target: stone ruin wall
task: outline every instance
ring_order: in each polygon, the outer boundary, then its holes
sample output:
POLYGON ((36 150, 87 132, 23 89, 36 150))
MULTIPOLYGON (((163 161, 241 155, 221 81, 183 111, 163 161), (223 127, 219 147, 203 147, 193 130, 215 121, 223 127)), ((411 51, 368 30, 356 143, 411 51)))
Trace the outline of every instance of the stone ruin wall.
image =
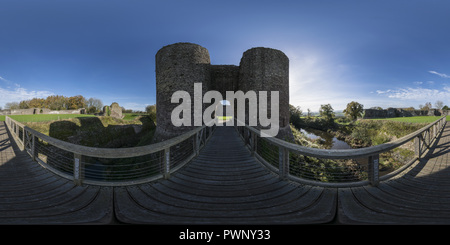
MULTIPOLYGON (((171 95, 178 90, 187 91, 191 96, 192 113, 191 117, 193 125, 194 99, 202 99, 204 94, 210 90, 215 90, 220 92, 225 100, 227 91, 241 91, 245 92, 252 90, 256 92, 261 91, 267 91, 270 100, 270 91, 279 91, 279 129, 278 138, 293 138, 289 123, 289 60, 285 54, 278 50, 267 48, 253 48, 245 51, 239 65, 211 65, 209 51, 205 48, 199 45, 191 43, 175 43, 161 48, 155 56, 156 64, 156 105, 158 109, 157 118, 157 128, 155 134, 155 142, 171 138, 182 134, 194 128, 194 126, 188 126, 174 127, 171 121, 171 113, 180 103, 171 103, 171 95), (202 83, 202 98, 194 98, 194 83, 202 83)), ((209 105, 203 104, 202 113, 209 105)))
POLYGON ((122 114, 122 109, 117 102, 113 102, 110 106, 107 106, 107 105, 102 108, 102 112, 98 113, 97 113, 94 115, 101 116, 109 116, 114 118, 123 119, 124 117, 123 112, 122 114))
POLYGON ((267 91, 268 102, 267 107, 268 114, 270 115, 270 106, 271 96, 270 91, 279 91, 279 131, 277 138, 283 139, 287 138, 294 139, 289 124, 290 117, 289 108, 289 58, 282 52, 275 49, 258 47, 250 49, 244 52, 240 62, 239 83, 239 89, 245 92, 252 90, 257 91, 267 91))
POLYGON ((429 110, 410 110, 398 108, 391 108, 382 110, 372 109, 365 109, 363 119, 386 118, 401 117, 424 116, 439 116, 450 115, 450 111, 448 110, 431 109, 429 110))
POLYGON ((52 110, 45 108, 31 108, 27 109, 10 109, 0 110, 0 115, 24 115, 43 114, 86 114, 86 110, 84 108, 73 110, 52 110))
POLYGON ((224 97, 227 91, 235 91, 239 90, 238 83, 239 85, 239 66, 231 65, 210 65, 211 73, 211 81, 209 86, 210 90, 215 90, 220 92, 224 97))
POLYGON ((181 43, 166 46, 160 49, 155 56, 156 65, 156 88, 157 128, 155 133, 154 140, 156 142, 177 136, 194 129, 194 126, 185 126, 175 127, 171 121, 171 113, 179 103, 171 103, 171 97, 173 93, 180 90, 188 92, 191 96, 191 112, 194 113, 194 83, 202 83, 202 90, 204 94, 207 90, 210 83, 210 57, 207 49, 195 44, 187 43, 181 43))

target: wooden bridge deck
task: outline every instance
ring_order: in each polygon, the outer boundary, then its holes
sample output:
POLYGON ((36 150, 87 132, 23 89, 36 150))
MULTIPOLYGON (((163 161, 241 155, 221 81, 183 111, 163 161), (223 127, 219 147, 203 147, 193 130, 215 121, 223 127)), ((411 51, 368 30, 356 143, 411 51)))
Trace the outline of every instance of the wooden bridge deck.
POLYGON ((208 224, 302 224, 325 223, 332 221, 335 216, 337 190, 318 187, 306 186, 281 180, 254 159, 246 148, 233 127, 217 127, 214 135, 202 150, 197 158, 174 174, 167 180, 137 186, 115 189, 115 200, 116 214, 119 220, 129 223, 208 224))
POLYGON ((113 213, 112 205, 113 201, 112 188, 108 188, 93 186, 75 186, 72 181, 67 180, 57 176, 45 169, 35 162, 33 162, 28 154, 18 148, 11 136, 7 131, 4 122, 0 122, 0 224, 83 224, 90 223, 105 224, 110 223, 113 217, 113 213))
POLYGON ((6 130, 4 123, 0 123, 0 224, 65 224, 90 223, 107 224, 111 223, 152 224, 316 224, 331 223, 354 224, 450 224, 450 182, 449 178, 450 126, 446 126, 442 136, 426 157, 395 178, 381 183, 378 187, 328 188, 305 185, 280 179, 255 160, 244 146, 234 129, 229 127, 218 127, 213 136, 197 157, 166 180, 126 187, 75 186, 71 181, 60 178, 31 160, 27 154, 19 150, 6 130))
POLYGON ((339 209, 338 216, 340 222, 352 224, 364 223, 375 224, 450 224, 450 125, 446 124, 441 136, 426 156, 394 179, 382 182, 376 187, 367 186, 354 188, 344 188, 339 190, 339 209))

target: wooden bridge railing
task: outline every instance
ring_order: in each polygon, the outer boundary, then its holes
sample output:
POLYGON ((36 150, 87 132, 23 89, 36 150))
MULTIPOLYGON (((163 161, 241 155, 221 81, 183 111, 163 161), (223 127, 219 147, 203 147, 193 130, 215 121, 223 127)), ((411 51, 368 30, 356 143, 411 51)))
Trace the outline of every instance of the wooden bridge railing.
MULTIPOLYGON (((84 183, 89 184, 111 186, 129 185, 143 183, 162 178, 168 178, 170 174, 191 160, 206 143, 212 134, 214 127, 202 126, 184 134, 166 141, 150 145, 130 148, 98 148, 76 145, 47 136, 32 129, 6 116, 6 125, 20 147, 26 150, 30 156, 44 167, 65 178, 74 180, 76 184, 84 183)), ((310 148, 291 143, 272 137, 261 137, 261 132, 253 127, 245 126, 235 126, 253 155, 271 169, 279 174, 281 178, 286 178, 314 185, 337 187, 344 187, 370 184, 377 185, 380 181, 391 177, 400 172, 422 156, 429 148, 439 135, 446 123, 445 116, 419 130, 394 141, 370 147, 357 149, 333 150, 310 148), (415 150, 404 166, 391 173, 380 177, 380 156, 394 149, 407 144, 415 150)), ((393 154, 402 155, 398 152, 393 154)))
POLYGON ((32 129, 6 116, 5 122, 14 139, 22 150, 26 150, 31 157, 45 168, 65 178, 73 180, 78 185, 83 183, 95 185, 114 186, 130 185, 148 182, 161 178, 168 178, 170 174, 180 168, 198 154, 200 149, 205 145, 213 133, 214 127, 204 126, 196 128, 184 134, 162 142, 149 145, 129 148, 100 148, 81 146, 53 138, 32 129))
POLYGON ((439 135, 446 123, 446 118, 445 116, 417 131, 396 140, 387 143, 369 147, 357 149, 321 149, 305 147, 295 144, 273 137, 261 137, 261 131, 247 125, 243 126, 235 126, 247 146, 255 157, 274 171, 278 173, 281 178, 287 178, 308 184, 332 187, 344 187, 365 185, 369 184, 374 186, 378 185, 379 181, 387 179, 395 175, 403 170, 422 157, 439 135), (408 150, 392 152, 392 149, 407 145, 414 150, 409 155, 407 162, 400 168, 386 175, 380 176, 380 156, 389 152, 399 156, 408 155, 408 150))

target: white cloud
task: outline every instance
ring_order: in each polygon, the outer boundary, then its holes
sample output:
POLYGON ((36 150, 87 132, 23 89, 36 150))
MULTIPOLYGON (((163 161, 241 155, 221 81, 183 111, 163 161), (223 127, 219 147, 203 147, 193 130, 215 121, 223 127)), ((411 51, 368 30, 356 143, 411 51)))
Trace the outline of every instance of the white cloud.
POLYGON ((136 111, 145 111, 146 106, 150 105, 148 104, 142 104, 138 103, 128 102, 129 103, 124 103, 123 107, 125 107, 125 109, 130 109, 136 111))
POLYGON ((389 93, 392 91, 389 89, 385 91, 379 90, 376 91, 377 94, 382 94, 389 93))
POLYGON ((4 78, 0 76, 0 80, 7 82, 10 82, 4 78))
MULTIPOLYGON (((6 103, 11 102, 19 102, 23 100, 26 100, 34 98, 45 98, 49 96, 54 95, 52 92, 46 91, 28 91, 27 89, 23 88, 16 84, 14 84, 14 88, 4 88, 0 87, 0 106, 4 107, 6 103)), ((5 81, 7 79, 1 78, 1 80, 5 81)))
POLYGON ((441 90, 435 89, 430 89, 424 88, 418 87, 420 88, 409 88, 393 89, 389 89, 384 91, 378 90, 376 91, 378 95, 385 96, 392 99, 408 100, 415 101, 422 101, 422 103, 429 101, 443 100, 444 102, 450 98, 450 87, 445 87, 441 90))
POLYGON ((3 109, 4 108, 6 103, 13 102, 18 102, 35 98, 45 98, 49 96, 54 95, 54 93, 47 91, 28 91, 27 89, 23 88, 18 84, 5 78, 0 76, 0 81, 4 82, 0 84, 0 85, 7 86, 5 87, 0 86, 0 105, 3 109))
POLYGON ((442 73, 439 73, 435 71, 429 71, 429 73, 437 75, 444 78, 450 78, 450 76, 446 74, 442 73))

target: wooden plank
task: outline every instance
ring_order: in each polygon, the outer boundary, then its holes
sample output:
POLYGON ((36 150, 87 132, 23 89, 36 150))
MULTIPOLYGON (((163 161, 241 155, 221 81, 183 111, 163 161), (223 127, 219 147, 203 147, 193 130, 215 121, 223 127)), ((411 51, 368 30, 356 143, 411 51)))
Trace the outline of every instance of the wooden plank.
MULTIPOLYGON (((62 178, 41 167, 38 163, 32 161, 28 154, 24 151, 20 150, 14 141, 9 140, 10 134, 2 133, 0 136, 12 151, 8 153, 14 156, 7 158, 1 158, 0 167, 0 224, 85 224, 89 223, 104 224, 111 223, 113 218, 113 193, 112 188, 106 188, 91 186, 76 186, 70 181, 62 178)), ((4 131, 4 123, 0 123, 0 131, 4 131)))
POLYGON ((334 219, 337 196, 336 190, 318 187, 306 186, 297 183, 281 180, 253 158, 233 128, 219 127, 209 142, 200 152, 199 157, 172 175, 170 179, 142 185, 115 189, 117 219, 125 223, 170 224, 287 224, 326 223, 334 219), (240 157, 232 157, 235 155, 244 156, 245 161, 240 157))
POLYGON ((450 139, 450 126, 446 126, 442 136, 426 156, 397 177, 388 181, 381 181, 377 187, 367 186, 343 188, 331 188, 311 186, 280 179, 252 157, 250 152, 232 128, 220 127, 206 145, 199 151, 199 156, 173 174, 170 179, 126 187, 74 186, 71 181, 63 179, 44 169, 37 164, 23 151, 6 138, 4 142, 11 145, 0 152, 1 163, 0 168, 0 224, 57 224, 112 223, 114 213, 120 222, 135 224, 311 224, 331 223, 337 216, 338 222, 347 224, 450 224, 450 165, 448 146, 450 139))
POLYGON ((429 154, 414 165, 408 168, 408 172, 405 173, 400 177, 385 182, 381 182, 378 187, 369 187, 343 188, 339 190, 339 200, 338 215, 340 223, 351 224, 357 224, 361 223, 372 224, 450 224, 450 160, 448 157, 449 151, 442 152, 443 149, 448 149, 448 144, 450 141, 450 126, 447 125, 442 136, 437 143, 434 148, 430 149, 429 154))
MULTIPOLYGON (((290 151, 295 152, 299 154, 313 157, 331 159, 349 159, 366 158, 373 155, 379 154, 398 147, 411 140, 423 133, 428 131, 432 126, 438 123, 442 120, 446 120, 444 116, 434 122, 410 134, 396 140, 386 143, 374 146, 364 148, 354 149, 323 149, 311 148, 302 146, 295 144, 274 137, 270 137, 264 138, 272 143, 278 146, 282 146, 290 151)), ((259 135, 260 135, 260 131, 247 125, 246 124, 245 128, 259 135)))
POLYGON ((90 147, 79 145, 74 144, 53 138, 28 127, 25 126, 26 130, 30 132, 34 135, 47 142, 61 149, 81 155, 86 156, 105 158, 124 158, 140 156, 149 154, 164 150, 168 147, 175 145, 185 140, 194 135, 204 127, 199 127, 179 136, 157 143, 149 145, 136 147, 122 148, 102 148, 90 147))

